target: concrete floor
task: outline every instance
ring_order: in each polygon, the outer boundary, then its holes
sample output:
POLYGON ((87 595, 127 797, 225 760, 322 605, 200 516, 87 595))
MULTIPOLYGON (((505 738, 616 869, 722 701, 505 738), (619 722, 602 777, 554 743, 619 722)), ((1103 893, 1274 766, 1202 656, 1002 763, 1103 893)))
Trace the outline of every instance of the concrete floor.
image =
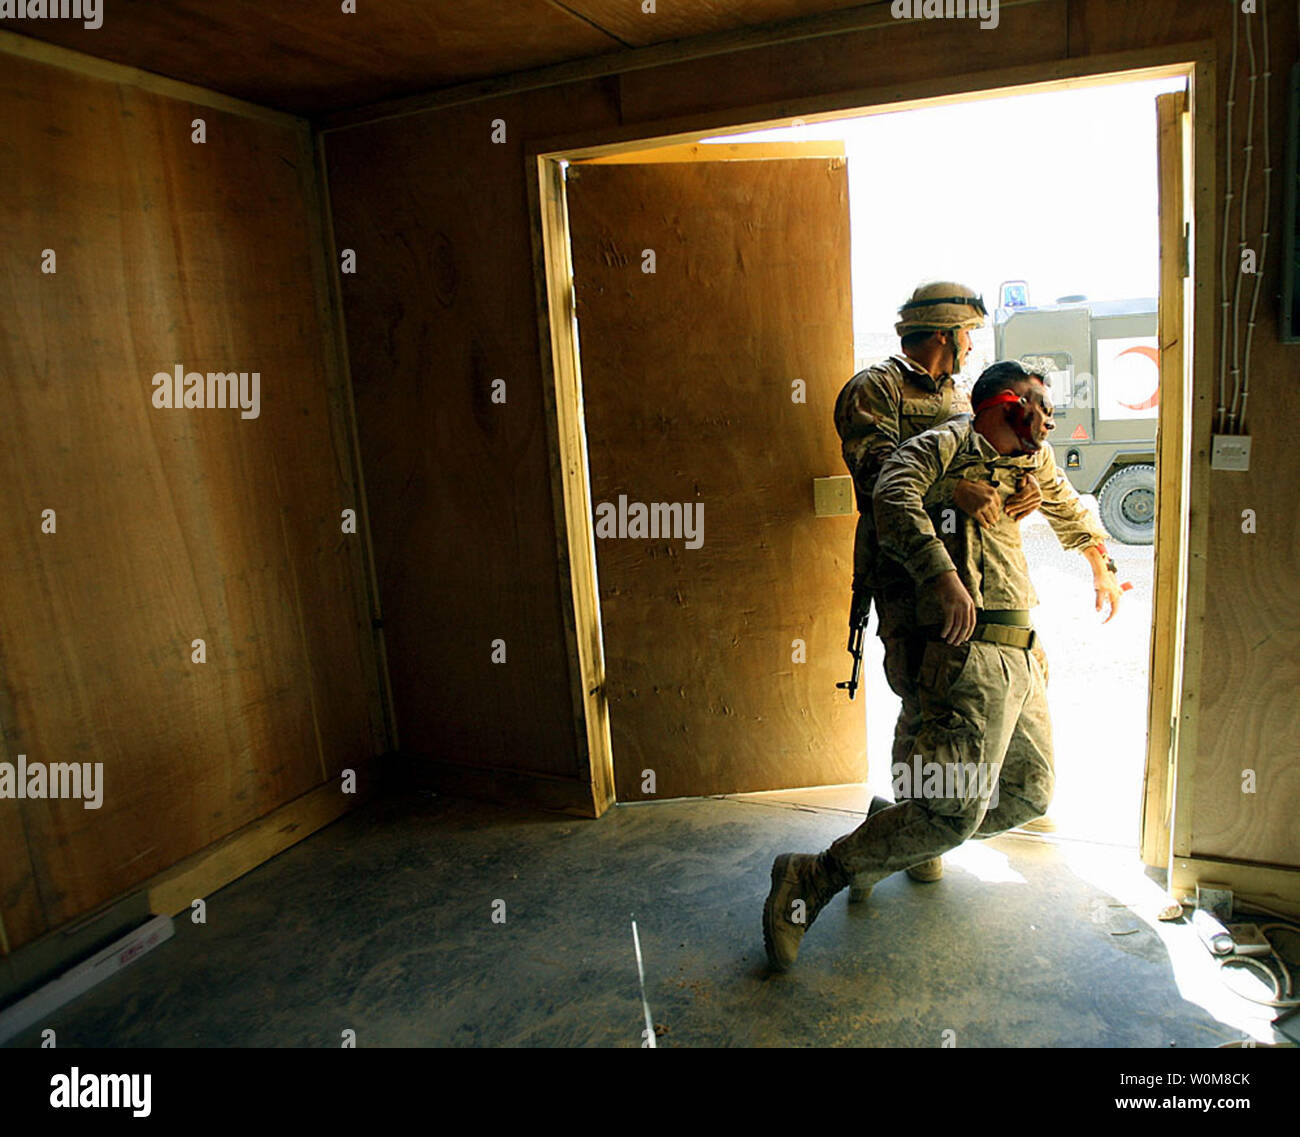
POLYGON ((1225 992, 1189 928, 1155 922, 1162 893, 1127 851, 1008 835, 950 853, 942 882, 919 886, 900 874, 879 885, 868 904, 850 910, 842 893, 810 929, 797 968, 786 976, 767 976, 759 922, 772 856, 784 850, 816 850, 857 823, 865 787, 616 807, 597 823, 434 797, 376 802, 313 836, 209 898, 206 926, 177 917, 175 938, 10 1044, 38 1047, 44 1026, 57 1030, 59 1046, 334 1047, 352 1029, 360 1046, 640 1046, 644 1024, 631 925, 635 915, 644 959, 646 996, 661 1046, 772 1046, 975 1047, 1209 1047, 1248 1034, 1269 1041, 1268 1012, 1225 992), (491 919, 497 899, 505 901, 505 923, 491 919))

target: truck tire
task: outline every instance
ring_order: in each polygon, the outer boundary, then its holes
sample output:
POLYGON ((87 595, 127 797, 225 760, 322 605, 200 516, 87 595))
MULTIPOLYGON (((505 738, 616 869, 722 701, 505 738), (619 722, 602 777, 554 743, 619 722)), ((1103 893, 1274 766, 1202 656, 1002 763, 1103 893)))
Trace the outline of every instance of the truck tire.
POLYGON ((1109 476, 1097 496, 1102 523, 1117 542, 1132 545, 1150 545, 1154 542, 1156 486, 1156 467, 1148 464, 1136 464, 1123 467, 1109 476))

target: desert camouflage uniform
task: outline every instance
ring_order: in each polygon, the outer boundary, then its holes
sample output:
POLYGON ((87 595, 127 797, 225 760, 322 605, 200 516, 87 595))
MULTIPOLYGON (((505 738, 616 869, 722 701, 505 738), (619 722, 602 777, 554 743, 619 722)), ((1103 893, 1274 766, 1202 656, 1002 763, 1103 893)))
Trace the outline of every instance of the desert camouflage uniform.
POLYGON ((893 749, 894 762, 906 761, 921 716, 915 678, 925 642, 917 636, 913 614, 915 597, 912 581, 896 562, 880 554, 871 499, 882 465, 901 443, 951 418, 972 413, 968 397, 948 376, 938 382, 916 362, 901 353, 854 375, 840 392, 835 405, 835 425, 842 442, 842 454, 854 482, 859 517, 855 535, 852 621, 863 615, 874 599, 879 621, 878 633, 884 644, 886 680, 901 702, 893 749))
POLYGON ((953 647, 937 638, 943 610, 930 582, 943 572, 955 570, 980 611, 1027 610, 1038 604, 1023 553, 1019 524, 1003 513, 996 525, 986 529, 954 507, 936 499, 935 486, 954 476, 997 483, 1005 501, 1027 471, 1035 475, 1042 489, 1041 509, 1065 550, 1082 550, 1108 538, 1055 464, 1049 444, 1033 455, 1002 457, 966 420, 947 424, 904 443, 880 471, 874 496, 876 522, 882 547, 905 567, 917 586, 915 621, 927 638, 916 679, 922 716, 914 747, 923 762, 979 769, 979 776, 967 778, 964 791, 950 796, 914 796, 870 817, 861 827, 832 844, 830 854, 860 884, 873 883, 893 872, 939 856, 971 837, 989 837, 1045 814, 1052 797, 1054 774, 1044 668, 1032 650, 976 641, 953 647), (996 784, 995 807, 977 790, 996 784))

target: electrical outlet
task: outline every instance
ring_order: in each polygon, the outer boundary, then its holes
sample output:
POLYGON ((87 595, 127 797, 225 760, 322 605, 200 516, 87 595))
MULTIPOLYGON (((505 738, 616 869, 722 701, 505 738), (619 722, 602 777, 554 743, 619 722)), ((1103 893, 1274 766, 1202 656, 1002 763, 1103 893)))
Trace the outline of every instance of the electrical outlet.
POLYGON ((1211 465, 1211 469, 1242 471, 1249 470, 1251 435, 1225 435, 1213 435, 1211 465))
POLYGON ((836 516, 849 515, 854 512, 854 501, 852 479, 847 475, 813 478, 815 516, 836 516))

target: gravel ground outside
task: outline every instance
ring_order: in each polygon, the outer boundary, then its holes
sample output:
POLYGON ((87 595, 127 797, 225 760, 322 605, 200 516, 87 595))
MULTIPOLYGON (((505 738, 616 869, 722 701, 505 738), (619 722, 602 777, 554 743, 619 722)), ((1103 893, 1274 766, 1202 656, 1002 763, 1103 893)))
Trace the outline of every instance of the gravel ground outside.
MULTIPOLYGON (((1040 603, 1033 617, 1051 666, 1048 694, 1052 718, 1057 780, 1056 795, 1050 814, 1061 836, 1129 846, 1137 846, 1145 756, 1153 547, 1108 543, 1122 581, 1132 582, 1133 589, 1124 593, 1117 616, 1104 626, 1095 610, 1090 567, 1081 555, 1062 550, 1046 520, 1037 512, 1021 524, 1026 556, 1040 603)), ((883 657, 873 618, 863 661, 871 789, 889 797, 889 752, 898 703, 883 679, 883 657)), ((1095 499, 1085 495, 1084 501, 1096 512, 1095 499)))

